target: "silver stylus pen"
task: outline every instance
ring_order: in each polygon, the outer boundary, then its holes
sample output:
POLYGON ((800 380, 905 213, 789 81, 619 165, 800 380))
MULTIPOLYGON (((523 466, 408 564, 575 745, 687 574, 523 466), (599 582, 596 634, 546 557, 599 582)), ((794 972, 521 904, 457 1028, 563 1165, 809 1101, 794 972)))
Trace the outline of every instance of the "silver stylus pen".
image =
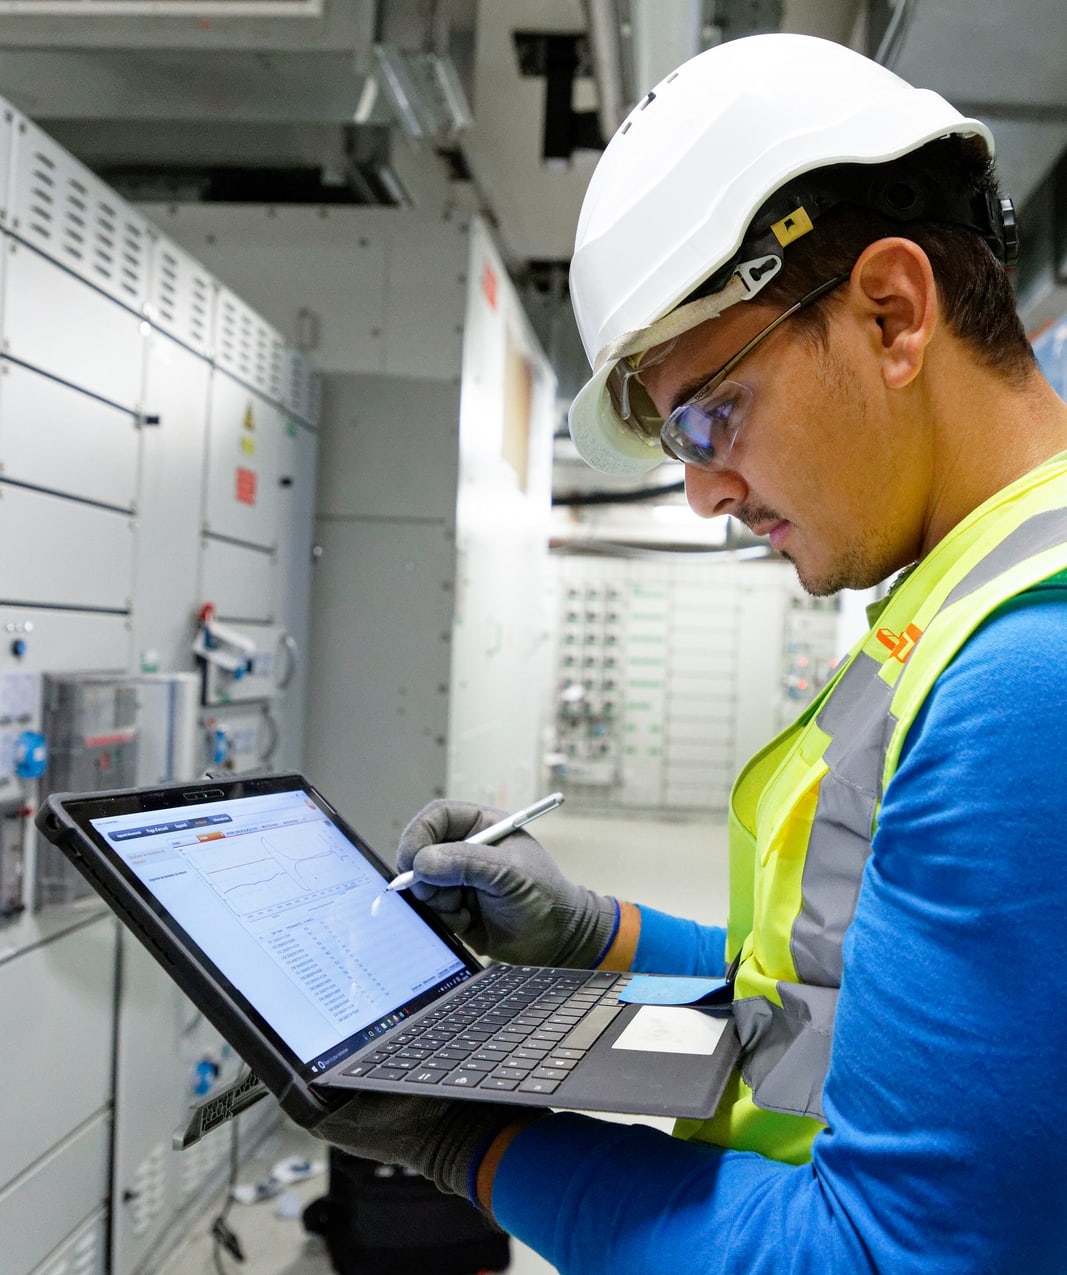
MULTIPOLYGON (((556 792, 482 830, 465 839, 468 844, 492 844, 502 839, 509 834, 561 805, 564 799, 562 792, 556 792)), ((407 871, 394 878, 386 887, 386 891, 395 891, 409 887, 417 877, 413 871, 407 871)))

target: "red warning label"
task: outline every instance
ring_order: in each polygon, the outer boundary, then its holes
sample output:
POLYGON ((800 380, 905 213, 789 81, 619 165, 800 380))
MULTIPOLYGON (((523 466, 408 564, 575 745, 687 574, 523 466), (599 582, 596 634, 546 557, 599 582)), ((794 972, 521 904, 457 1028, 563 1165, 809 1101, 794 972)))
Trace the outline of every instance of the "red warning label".
POLYGON ((238 502, 253 506, 256 504, 257 478, 256 472, 248 468, 238 467, 236 471, 236 497, 238 502))

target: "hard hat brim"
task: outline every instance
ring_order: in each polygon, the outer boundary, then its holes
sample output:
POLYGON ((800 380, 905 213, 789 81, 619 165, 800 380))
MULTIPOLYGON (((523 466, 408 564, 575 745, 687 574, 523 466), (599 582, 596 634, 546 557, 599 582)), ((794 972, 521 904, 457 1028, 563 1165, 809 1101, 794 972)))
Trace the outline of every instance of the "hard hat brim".
POLYGON ((597 371, 576 395, 569 410, 569 425, 571 436, 582 459, 600 472, 617 475, 633 475, 645 473, 668 461, 657 440, 644 441, 625 427, 619 420, 606 385, 614 364, 607 363, 597 371))

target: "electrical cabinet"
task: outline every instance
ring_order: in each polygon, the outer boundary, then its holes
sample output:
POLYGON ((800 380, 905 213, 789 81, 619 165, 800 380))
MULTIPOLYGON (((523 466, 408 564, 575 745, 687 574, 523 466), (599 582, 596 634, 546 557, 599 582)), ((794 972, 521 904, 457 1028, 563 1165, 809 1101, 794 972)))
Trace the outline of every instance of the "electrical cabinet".
MULTIPOLYGON (((12 1184, 0 1189, 0 1234, 6 1271, 36 1275, 38 1270, 60 1270, 74 1256, 96 1260, 102 1247, 96 1242, 103 1200, 109 1184, 110 1120, 104 1113, 78 1128, 12 1184), (87 1244, 78 1241, 89 1230, 94 1236, 87 1244)), ((88 1275, 105 1275, 106 1265, 84 1267, 88 1275)))
POLYGON ((140 1268, 181 1209, 224 1171, 228 1157, 229 1129, 215 1130, 195 1157, 173 1152, 170 1138, 192 1102, 240 1075, 240 1060, 129 932, 120 936, 123 995, 119 1008, 117 1028, 116 1102, 118 1111, 114 1142, 113 1275, 125 1275, 140 1268))
MULTIPOLYGON (((315 542, 315 507, 318 449, 318 436, 293 417, 289 418, 281 466, 281 505, 277 571, 278 590, 276 614, 285 630, 284 655, 286 666, 280 678, 286 711, 279 716, 279 756, 301 757, 310 673, 311 607, 315 542)), ((299 380, 293 389, 297 400, 304 389, 299 380)))
POLYGON ((107 1271, 107 1247, 108 1217, 105 1208, 99 1208, 49 1255, 42 1264, 34 1269, 31 1275, 104 1275, 107 1271))
MULTIPOLYGON (((124 953, 124 980, 116 979, 117 927, 67 863, 37 842, 31 816, 48 790, 148 783, 200 773, 225 741, 225 764, 234 769, 300 765, 304 679, 291 659, 307 634, 318 401, 317 380, 306 360, 200 264, 19 113, 0 102, 0 538, 9 549, 0 565, 0 1031, 0 1112, 7 1131, 0 1148, 0 1263, 7 1275, 131 1275, 225 1165, 225 1139, 184 1158, 169 1151, 170 1133, 192 1095, 211 1091, 235 1064, 224 1044, 139 948, 124 953), (202 610, 212 600, 220 612, 266 630, 238 704, 209 685, 192 650, 202 610)), ((264 1128, 277 1111, 263 1102, 248 1127, 264 1128)))
POLYGON ((277 544, 277 521, 281 511, 280 484, 286 417, 284 410, 268 401, 246 385, 216 367, 211 382, 204 528, 207 533, 270 551, 277 544))
MULTIPOLYGON (((5 111, 5 124, 9 129, 12 154, 7 230, 14 236, 134 313, 140 312, 145 301, 149 269, 149 235, 145 219, 31 121, 12 111, 10 120, 5 111)), ((49 294, 41 294, 40 301, 46 304, 49 294)))
POLYGON ((330 660, 332 679, 314 678, 310 696, 309 769, 325 794, 384 857, 391 858, 402 826, 431 796, 442 795, 446 763, 452 594, 448 584, 454 567, 454 547, 441 527, 385 522, 362 524, 340 518, 319 526, 323 553, 315 580, 317 603, 314 660, 330 660), (426 791, 426 775, 440 776, 441 792, 426 791), (404 615, 402 623, 383 623, 383 615, 404 615), (397 754, 397 740, 405 742, 402 764, 397 754))
POLYGON ((210 272, 184 250, 169 240, 153 227, 148 227, 150 264, 144 313, 156 332, 162 332, 181 343, 193 353, 207 359, 211 358, 217 285, 210 272))
MULTIPOLYGON (((8 238, 6 246, 3 352, 10 358, 135 414, 138 410, 141 387, 142 318, 21 241, 8 238)), ((106 456, 101 455, 96 463, 103 464, 106 456)))
POLYGON ((205 536, 202 545, 200 595, 203 603, 215 606, 220 620, 269 624, 274 620, 276 607, 275 599, 277 566, 277 555, 274 549, 231 542, 223 538, 205 536))
MULTIPOLYGON (((138 666, 145 671, 189 668, 189 648, 196 614, 202 601, 200 590, 202 547, 201 507, 211 365, 203 356, 168 333, 152 330, 144 344, 144 420, 148 422, 140 432, 140 483, 134 541, 133 630, 138 666)), ((196 328, 185 334, 196 340, 196 328)))
POLYGON ((25 546, 25 552, 5 555, 0 585, 0 602, 61 608, 74 611, 89 610, 127 614, 131 608, 134 543, 134 525, 130 514, 5 483, 0 488, 0 544, 25 546))
MULTIPOLYGON (((539 738, 548 668, 542 584, 547 549, 555 381, 484 224, 444 216, 434 226, 426 216, 406 231, 368 222, 368 241, 382 244, 391 288, 388 297, 369 290, 351 317, 361 324, 378 296, 388 353, 381 370, 329 376, 325 381, 317 533, 321 552, 314 578, 315 611, 308 710, 308 771, 370 841, 389 856, 404 825, 429 798, 447 793, 519 808, 539 795, 539 738)), ((369 345, 359 351, 364 367, 377 366, 369 345)))
MULTIPOLYGON (((0 1060, 5 1136, 0 1147, 0 1245, 6 1273, 30 1272, 62 1251, 100 1252, 103 1246, 85 1236, 96 1233, 109 1187, 113 1047, 112 1002, 115 979, 116 924, 93 903, 80 908, 89 918, 79 923, 72 912, 58 933, 29 919, 17 926, 27 946, 0 959, 0 1025, 6 1045, 0 1060)), ((0 944, 13 932, 0 928, 0 944)), ((86 1269, 103 1274, 103 1264, 86 1269)))
MULTIPOLYGON (((115 979, 116 927, 109 917, 99 916, 65 934, 0 962, 0 1022, 6 1044, 0 1063, 6 1133, 0 1143, 0 1189, 41 1158, 69 1132, 109 1106, 111 1094, 112 1024, 109 1003, 115 979)), ((0 1251, 8 1252, 7 1244, 0 1241, 0 1251)))
MULTIPOLYGON (((0 597, 0 674, 56 672, 87 668, 127 668, 131 657, 130 622, 125 612, 83 611, 65 607, 47 608, 11 602, 0 597)), ((0 484, 0 509, 7 496, 6 489, 0 484)), ((6 564, 0 580, 7 579, 6 564)))
POLYGON ((0 364, 0 459, 5 479, 49 492, 59 493, 131 513, 137 502, 139 438, 133 414, 91 397, 35 369, 9 361, 0 364))

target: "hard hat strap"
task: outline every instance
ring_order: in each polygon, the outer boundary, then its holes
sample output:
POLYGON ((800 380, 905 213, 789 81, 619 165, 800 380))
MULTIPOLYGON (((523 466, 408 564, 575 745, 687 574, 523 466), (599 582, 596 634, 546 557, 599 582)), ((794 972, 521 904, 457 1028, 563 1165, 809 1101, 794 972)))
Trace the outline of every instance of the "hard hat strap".
POLYGON ((963 227, 981 235, 999 261, 1009 269, 1017 263, 1019 246, 1014 207, 1011 198, 942 188, 934 175, 925 173, 906 157, 888 164, 842 164, 812 171, 772 194, 754 218, 737 252, 684 298, 683 306, 720 291, 743 263, 771 254, 781 259, 785 249, 811 231, 831 209, 847 204, 904 224, 919 221, 963 227))

